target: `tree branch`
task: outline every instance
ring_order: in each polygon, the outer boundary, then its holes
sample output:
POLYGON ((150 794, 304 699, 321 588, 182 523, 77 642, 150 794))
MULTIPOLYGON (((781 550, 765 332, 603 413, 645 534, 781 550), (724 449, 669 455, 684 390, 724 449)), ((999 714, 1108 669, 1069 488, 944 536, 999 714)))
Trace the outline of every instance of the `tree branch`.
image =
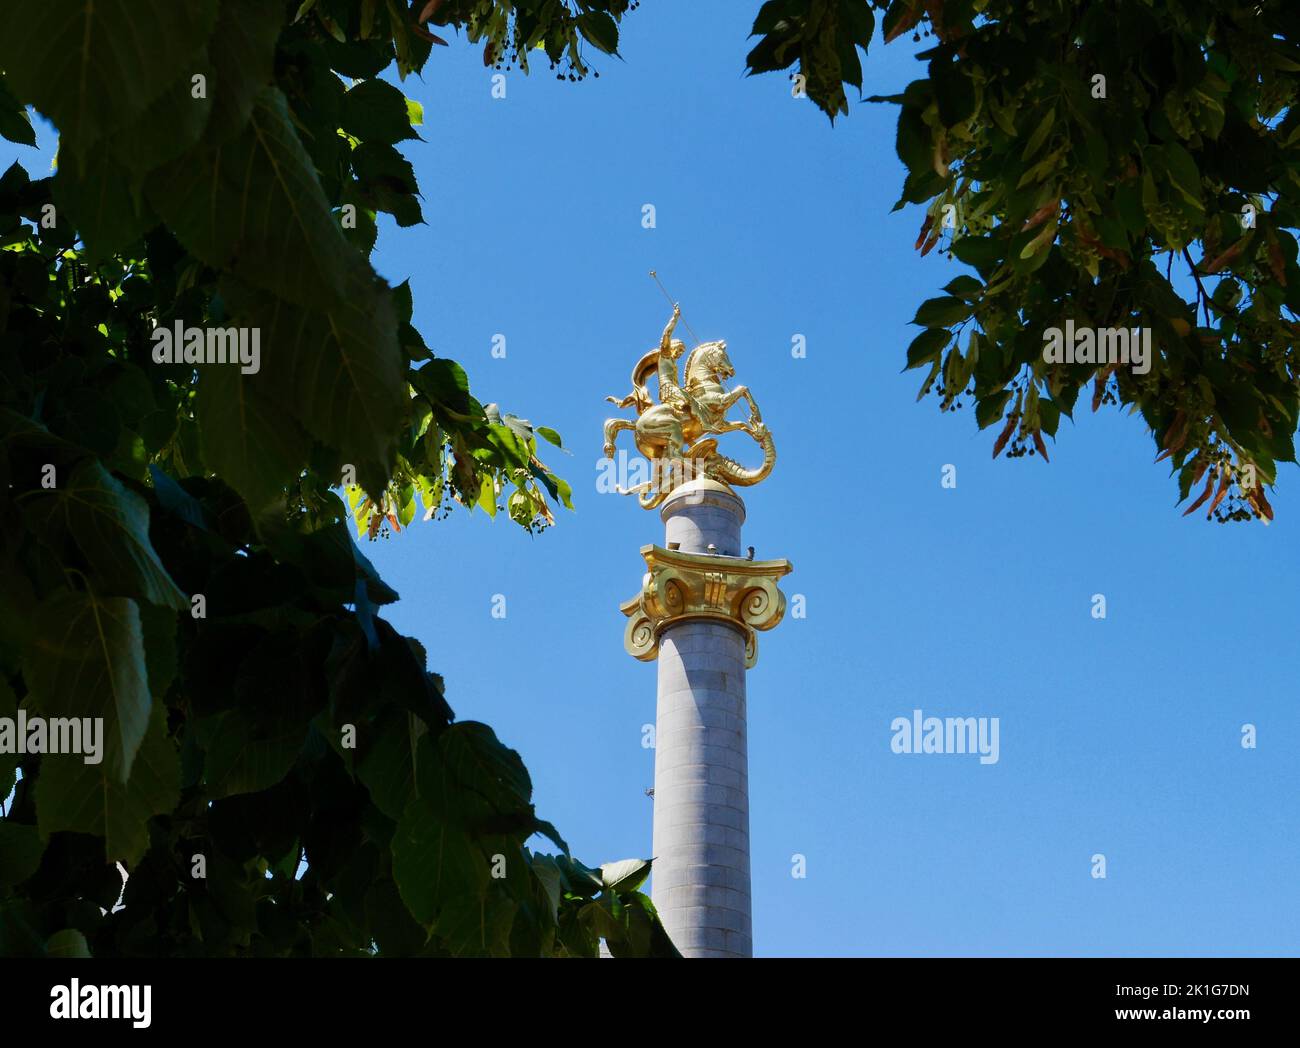
POLYGON ((1207 327, 1211 326, 1209 308, 1209 297, 1205 290, 1194 262, 1188 250, 1185 246, 1182 251, 1183 256, 1188 264, 1198 290, 1198 303, 1202 305, 1207 327))

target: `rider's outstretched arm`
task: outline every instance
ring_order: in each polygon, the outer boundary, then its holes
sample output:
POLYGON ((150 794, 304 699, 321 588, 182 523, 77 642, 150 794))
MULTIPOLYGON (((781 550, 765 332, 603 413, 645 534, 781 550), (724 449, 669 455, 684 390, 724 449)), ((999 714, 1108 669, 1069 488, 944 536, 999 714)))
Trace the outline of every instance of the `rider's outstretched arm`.
POLYGON ((680 316, 680 306, 675 304, 672 315, 662 335, 660 347, 661 352, 667 353, 670 347, 671 337, 680 316))

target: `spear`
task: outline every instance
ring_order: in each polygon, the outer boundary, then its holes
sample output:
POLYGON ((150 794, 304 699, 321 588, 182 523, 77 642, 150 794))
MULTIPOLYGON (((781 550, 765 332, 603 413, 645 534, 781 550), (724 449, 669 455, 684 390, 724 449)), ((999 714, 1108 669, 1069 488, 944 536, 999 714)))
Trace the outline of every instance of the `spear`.
MULTIPOLYGON (((677 306, 676 301, 671 297, 662 283, 659 279, 655 270, 650 270, 649 274, 666 298, 670 305, 677 306)), ((682 315, 681 320, 694 341, 698 345, 700 340, 684 317, 682 315)))

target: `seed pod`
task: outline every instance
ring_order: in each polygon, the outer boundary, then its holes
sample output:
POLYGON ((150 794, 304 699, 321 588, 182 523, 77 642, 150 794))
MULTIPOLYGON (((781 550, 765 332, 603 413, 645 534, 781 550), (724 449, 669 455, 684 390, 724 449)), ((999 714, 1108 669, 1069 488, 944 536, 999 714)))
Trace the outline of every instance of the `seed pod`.
POLYGON ((1205 488, 1199 497, 1184 511, 1183 516, 1186 517, 1195 511, 1209 499, 1212 490, 1215 477, 1215 472, 1211 472, 1206 481, 1205 488))
POLYGON ((1040 430, 1035 429, 1032 434, 1033 440, 1038 453, 1043 457, 1044 461, 1050 461, 1040 430))
POLYGON ((1260 511, 1270 522, 1274 519, 1274 512, 1264 493, 1263 483, 1262 483, 1252 491, 1253 500, 1260 511))
POLYGON ((1017 414, 1013 412, 1009 415, 1005 426, 994 445, 992 457, 997 458, 1010 438, 1018 418, 1017 414))
POLYGON ((1221 480, 1219 488, 1210 506, 1209 512, 1206 519, 1208 520, 1215 509, 1226 495, 1228 488, 1231 474, 1228 469, 1221 470, 1221 480))

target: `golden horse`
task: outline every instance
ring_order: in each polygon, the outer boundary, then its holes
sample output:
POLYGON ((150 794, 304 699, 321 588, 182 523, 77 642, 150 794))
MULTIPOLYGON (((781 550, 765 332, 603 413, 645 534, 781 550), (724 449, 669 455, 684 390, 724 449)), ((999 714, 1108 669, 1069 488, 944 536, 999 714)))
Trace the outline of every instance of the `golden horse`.
POLYGON ((639 414, 635 421, 619 418, 608 419, 604 426, 604 453, 609 459, 615 455, 617 434, 630 429, 639 453, 667 475, 666 482, 649 481, 619 493, 639 495, 639 503, 646 508, 658 506, 680 480, 701 476, 740 486, 753 485, 768 476, 775 461, 775 447, 752 394, 744 384, 728 391, 722 383, 736 374, 723 340, 700 343, 686 359, 684 381, 678 382, 676 361, 684 350, 684 344, 670 337, 681 311, 676 308, 658 346, 642 356, 632 371, 632 393, 622 398, 605 398, 620 407, 634 406, 639 414), (751 470, 717 453, 717 435, 738 431, 748 432, 764 449, 764 464, 751 470), (728 420, 725 413, 742 400, 749 404, 748 420, 728 420), (659 402, 655 404, 647 385, 651 373, 658 374, 659 402))

